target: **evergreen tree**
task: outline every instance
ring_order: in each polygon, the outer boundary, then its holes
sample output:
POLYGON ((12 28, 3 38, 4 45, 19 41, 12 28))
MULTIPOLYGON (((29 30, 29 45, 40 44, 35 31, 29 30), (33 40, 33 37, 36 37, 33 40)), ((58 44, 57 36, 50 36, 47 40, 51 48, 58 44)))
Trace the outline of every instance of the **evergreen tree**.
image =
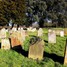
POLYGON ((25 23, 24 22, 25 10, 25 1, 23 0, 2 0, 4 1, 0 1, 0 14, 1 18, 0 16, 1 21, 0 19, 0 25, 6 25, 4 24, 9 23, 10 19, 14 20, 14 23, 21 24, 25 23))

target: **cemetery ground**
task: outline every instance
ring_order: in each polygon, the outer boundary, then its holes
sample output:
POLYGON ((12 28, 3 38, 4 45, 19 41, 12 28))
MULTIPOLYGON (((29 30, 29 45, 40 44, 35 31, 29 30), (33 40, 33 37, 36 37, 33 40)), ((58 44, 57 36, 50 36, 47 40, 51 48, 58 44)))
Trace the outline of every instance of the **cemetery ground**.
MULTIPOLYGON (((57 40, 55 44, 52 44, 48 43, 48 29, 44 28, 43 30, 44 32, 43 36, 40 37, 44 40, 45 43, 44 48, 44 59, 41 61, 35 60, 28 58, 28 54, 29 50, 30 40, 33 36, 37 36, 37 31, 33 33, 34 32, 28 32, 28 35, 30 36, 26 37, 26 39, 23 44, 22 48, 23 48, 22 54, 18 53, 15 51, 11 49, 12 50, 4 50, 0 49, 0 67, 67 67, 67 66, 64 66, 63 62, 64 64, 64 55, 66 43, 66 40, 67 36, 61 37, 58 35, 57 36, 56 40, 57 38, 57 40)), ((64 29, 62 28, 61 28, 59 29, 64 29)))

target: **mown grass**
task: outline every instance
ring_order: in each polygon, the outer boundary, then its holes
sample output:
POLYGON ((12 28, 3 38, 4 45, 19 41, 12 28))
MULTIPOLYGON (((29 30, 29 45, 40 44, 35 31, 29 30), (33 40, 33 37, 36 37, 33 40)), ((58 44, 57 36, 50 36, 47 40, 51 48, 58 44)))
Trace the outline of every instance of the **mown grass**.
MULTIPOLYGON (((26 57, 25 57, 22 55, 12 50, 4 50, 0 49, 0 67, 67 67, 67 66, 63 66, 65 65, 58 63, 60 62, 55 62, 50 58, 45 57, 44 60, 40 61, 35 61, 37 60, 30 59, 26 57)), ((44 51, 51 54, 52 53, 57 55, 60 56, 64 57, 65 46, 66 44, 65 45, 66 41, 65 43, 67 36, 63 37, 57 36, 57 43, 55 44, 51 44, 47 42, 45 42, 45 44, 44 51)), ((29 49, 30 42, 29 44, 29 42, 31 37, 33 36, 37 36, 37 31, 33 33, 29 32, 28 35, 29 33, 29 38, 28 36, 24 42, 23 50, 24 49, 26 51, 30 50, 29 49)), ((44 33, 44 34, 41 38, 46 41, 48 41, 48 36, 47 32, 48 34, 48 29, 43 28, 45 29, 43 29, 44 33)))
POLYGON ((38 61, 31 59, 28 58, 23 56, 23 55, 20 54, 12 50, 0 50, 0 67, 51 67, 49 66, 54 67, 64 67, 66 66, 59 64, 61 63, 55 62, 51 59, 46 57, 45 58, 43 61, 38 61))

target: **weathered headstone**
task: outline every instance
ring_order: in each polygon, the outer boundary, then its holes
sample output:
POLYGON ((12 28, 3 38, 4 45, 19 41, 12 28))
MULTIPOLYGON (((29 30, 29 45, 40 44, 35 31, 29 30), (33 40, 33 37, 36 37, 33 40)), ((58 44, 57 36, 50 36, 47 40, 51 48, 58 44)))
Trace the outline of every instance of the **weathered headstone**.
POLYGON ((18 37, 19 35, 17 31, 15 33, 14 31, 10 37, 11 39, 11 43, 12 47, 16 46, 21 45, 20 41, 18 37))
POLYGON ((32 28, 31 31, 31 32, 35 32, 36 30, 36 28, 32 28))
POLYGON ((48 35, 48 43, 56 43, 56 36, 55 31, 49 30, 48 35))
POLYGON ((25 41, 26 35, 27 35, 26 30, 22 30, 21 33, 22 40, 25 41))
POLYGON ((63 37, 64 37, 64 31, 62 31, 64 30, 60 31, 60 36, 63 37))
POLYGON ((11 46, 14 47, 20 45, 21 45, 20 41, 15 37, 11 37, 11 46))
POLYGON ((64 61, 64 65, 67 65, 67 45, 66 47, 65 54, 64 61))
POLYGON ((41 41, 37 41, 35 44, 31 45, 30 45, 29 49, 29 53, 28 57, 34 59, 42 60, 43 58, 44 46, 44 41, 42 39, 41 41))
POLYGON ((64 29, 64 35, 66 35, 67 37, 67 29, 64 29))
POLYGON ((23 27, 21 27, 21 32, 23 29, 23 27))
POLYGON ((21 27, 18 27, 18 31, 22 30, 21 29, 21 27))
POLYGON ((10 43, 9 39, 1 39, 1 49, 6 49, 4 50, 9 49, 10 49, 10 43))
POLYGON ((31 33, 32 27, 30 27, 26 29, 28 30, 26 31, 30 31, 31 33))
POLYGON ((0 34, 0 38, 6 38, 6 29, 4 27, 2 30, 1 28, 0 34))
POLYGON ((13 26, 12 31, 17 31, 17 29, 18 28, 14 27, 13 26))
POLYGON ((17 37, 21 44, 23 43, 22 34, 21 36, 21 31, 17 31, 17 37))
POLYGON ((55 34, 58 35, 60 35, 60 31, 62 30, 55 30, 55 34))
POLYGON ((38 36, 43 36, 43 32, 42 28, 39 28, 38 32, 38 36))

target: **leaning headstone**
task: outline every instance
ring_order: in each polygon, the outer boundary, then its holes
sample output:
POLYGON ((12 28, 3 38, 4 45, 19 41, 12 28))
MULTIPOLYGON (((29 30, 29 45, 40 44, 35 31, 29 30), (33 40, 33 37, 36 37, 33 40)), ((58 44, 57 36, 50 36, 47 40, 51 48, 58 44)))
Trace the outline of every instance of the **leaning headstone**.
POLYGON ((64 31, 62 31, 64 30, 60 31, 60 36, 63 37, 64 37, 64 31))
POLYGON ((28 57, 34 59, 38 60, 42 60, 43 58, 44 46, 44 41, 42 40, 40 41, 38 41, 32 45, 30 45, 29 49, 29 53, 28 57))
POLYGON ((1 49, 6 49, 4 50, 9 49, 10 49, 10 43, 9 39, 1 39, 1 49))
POLYGON ((48 35, 48 43, 56 43, 56 36, 55 31, 49 30, 48 35))
POLYGON ((38 32, 38 36, 43 36, 43 32, 42 28, 39 28, 38 32))

